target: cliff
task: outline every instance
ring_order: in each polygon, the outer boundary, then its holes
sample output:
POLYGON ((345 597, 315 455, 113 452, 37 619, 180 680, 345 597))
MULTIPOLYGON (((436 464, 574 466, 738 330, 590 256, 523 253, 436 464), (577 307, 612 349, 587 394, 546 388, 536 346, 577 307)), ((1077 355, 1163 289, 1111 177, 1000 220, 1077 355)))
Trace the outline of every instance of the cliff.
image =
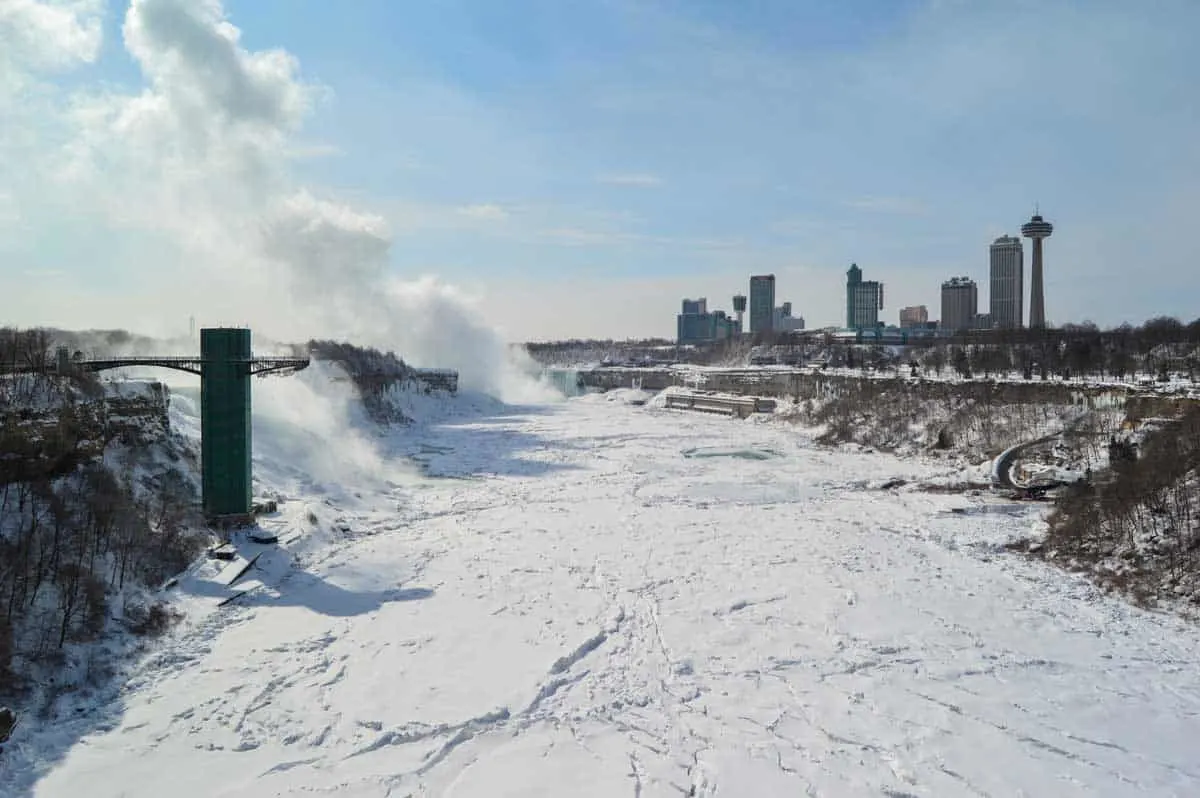
POLYGON ((458 374, 450 370, 414 368, 394 353, 340 342, 313 340, 307 346, 307 353, 315 360, 335 364, 353 384, 370 418, 378 423, 407 423, 413 419, 405 409, 414 394, 429 394, 434 392, 457 393, 458 374))
POLYGON ((48 375, 10 375, 0 378, 0 668, 0 694, 47 704, 57 692, 85 687, 104 669, 89 652, 87 668, 72 660, 82 655, 72 644, 98 639, 113 626, 144 634, 165 628, 165 612, 146 601, 147 590, 185 567, 201 551, 207 538, 195 515, 198 495, 196 455, 186 440, 170 430, 168 414, 170 396, 166 386, 156 382, 126 382, 103 385, 89 378, 64 378, 48 375))

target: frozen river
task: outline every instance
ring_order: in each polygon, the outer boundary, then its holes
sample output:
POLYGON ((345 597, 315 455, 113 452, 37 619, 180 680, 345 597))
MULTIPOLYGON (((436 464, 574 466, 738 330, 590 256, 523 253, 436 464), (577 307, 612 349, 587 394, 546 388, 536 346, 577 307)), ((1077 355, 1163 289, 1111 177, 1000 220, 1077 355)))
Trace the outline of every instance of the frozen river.
POLYGON ((937 464, 814 447, 801 431, 781 423, 731 420, 630 406, 591 395, 555 406, 464 416, 417 428, 391 444, 423 461, 430 476, 342 486, 264 462, 258 470, 290 498, 273 524, 304 537, 263 555, 262 587, 218 610, 221 591, 208 564, 181 584, 190 621, 138 670, 122 698, 71 727, 33 737, 19 755, 48 773, 33 788, 38 796, 479 796, 1006 796, 1196 795, 1200 788, 1194 741, 1200 736, 1200 636, 1191 626, 1101 597, 1075 578, 999 551, 998 544, 1030 527, 1032 510, 955 515, 947 511, 985 500, 877 487, 890 478, 917 480, 938 474, 937 464))

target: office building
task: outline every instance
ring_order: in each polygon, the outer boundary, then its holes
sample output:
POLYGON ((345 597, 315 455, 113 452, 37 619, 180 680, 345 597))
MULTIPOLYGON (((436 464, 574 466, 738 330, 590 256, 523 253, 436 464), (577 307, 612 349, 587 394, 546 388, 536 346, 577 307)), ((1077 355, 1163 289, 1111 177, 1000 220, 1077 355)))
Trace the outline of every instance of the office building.
POLYGON ((942 283, 941 289, 941 312, 940 327, 953 332, 976 328, 978 324, 978 300, 976 283, 968 277, 956 277, 942 283))
POLYGON ((773 316, 773 329, 778 332, 785 332, 803 330, 805 326, 805 322, 803 317, 794 317, 792 314, 792 302, 785 302, 780 306, 775 308, 773 316))
POLYGON ((997 327, 1016 328, 1023 326, 1024 320, 1023 246, 1019 238, 1005 235, 998 238, 989 246, 990 265, 989 274, 989 309, 992 323, 997 327))
POLYGON ((899 312, 899 326, 903 329, 913 329, 926 327, 928 322, 928 311, 925 305, 903 307, 899 312))
POLYGON ((750 324, 749 332, 753 334, 769 332, 773 329, 775 302, 775 278, 774 274, 751 276, 750 281, 749 302, 750 324))
POLYGON ((689 345, 704 344, 735 337, 741 333, 741 325, 736 319, 728 317, 725 311, 717 310, 709 313, 705 297, 697 300, 684 299, 681 304, 681 312, 677 317, 677 341, 679 345, 689 345))
POLYGON ((875 328, 879 326, 879 311, 883 309, 883 284, 876 281, 863 281, 862 270, 853 263, 847 273, 847 327, 851 329, 875 328))

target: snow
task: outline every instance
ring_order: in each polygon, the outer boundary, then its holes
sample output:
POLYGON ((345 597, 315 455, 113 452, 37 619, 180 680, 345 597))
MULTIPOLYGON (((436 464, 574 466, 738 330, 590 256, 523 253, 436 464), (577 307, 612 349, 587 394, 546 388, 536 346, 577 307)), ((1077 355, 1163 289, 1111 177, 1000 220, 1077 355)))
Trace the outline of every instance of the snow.
MULTIPOLYGON (((607 371, 625 371, 635 373, 646 371, 667 371, 676 375, 680 382, 690 386, 703 385, 711 376, 733 373, 760 377, 765 380, 791 375, 807 375, 888 381, 899 379, 909 382, 983 382, 1060 385, 1096 390, 1107 388, 1122 392, 1133 391, 1141 395, 1152 395, 1200 397, 1200 385, 1185 375, 1172 373, 1166 381, 1133 373, 1122 379, 1111 375, 1101 376, 1092 374, 1065 378, 1057 375, 1043 382, 1038 375, 1026 380, 1023 372, 1014 370, 989 373, 978 373, 968 379, 949 366, 938 372, 921 367, 919 376, 913 377, 908 364, 896 362, 887 367, 864 369, 860 367, 830 366, 818 367, 811 363, 799 366, 776 364, 746 365, 739 366, 680 363, 652 366, 604 366, 600 364, 577 364, 576 369, 601 368, 607 371)), ((883 347, 893 350, 897 347, 883 347)))
MULTIPOLYGON (((287 423, 255 423, 260 492, 282 498, 279 512, 262 523, 280 534, 280 547, 238 543, 243 555, 264 552, 244 583, 255 589, 221 608, 231 591, 216 579, 225 563, 202 561, 180 580, 175 601, 187 620, 133 671, 115 700, 39 727, 31 722, 5 750, 11 794, 162 796, 535 796, 1180 795, 1200 790, 1192 742, 1200 728, 1200 631, 1173 616, 1139 610, 1060 570, 1003 552, 1000 545, 1039 526, 1036 507, 920 490, 948 478, 945 463, 814 446, 809 430, 763 419, 733 420, 588 395, 553 406, 508 407, 472 399, 382 437, 359 440, 375 453, 361 479, 311 472, 309 454, 286 444, 287 423)), ((185 428, 191 402, 172 401, 173 421, 185 428)))

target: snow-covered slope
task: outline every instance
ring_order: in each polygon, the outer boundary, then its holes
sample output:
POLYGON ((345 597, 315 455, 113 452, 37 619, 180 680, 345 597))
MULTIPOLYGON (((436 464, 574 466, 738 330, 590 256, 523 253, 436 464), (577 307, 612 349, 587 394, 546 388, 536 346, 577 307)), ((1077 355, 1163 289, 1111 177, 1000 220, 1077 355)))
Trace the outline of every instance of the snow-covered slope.
MULTIPOLYGON (((582 398, 552 407, 513 408, 481 403, 362 443, 373 454, 362 473, 349 481, 304 474, 310 454, 258 465, 263 487, 285 497, 274 523, 288 542, 263 554, 255 591, 221 608, 214 564, 198 569, 179 585, 190 621, 141 666, 118 699, 22 739, 13 751, 13 785, 41 796, 568 796, 1186 795, 1200 790, 1192 742, 1200 727, 1200 631, 1173 618, 1139 611, 1061 572, 998 552, 1000 543, 1038 523, 1030 508, 912 490, 873 489, 887 480, 935 478, 936 464, 818 448, 798 429, 582 398)), ((260 425, 259 456, 272 457, 271 425, 260 425)))

